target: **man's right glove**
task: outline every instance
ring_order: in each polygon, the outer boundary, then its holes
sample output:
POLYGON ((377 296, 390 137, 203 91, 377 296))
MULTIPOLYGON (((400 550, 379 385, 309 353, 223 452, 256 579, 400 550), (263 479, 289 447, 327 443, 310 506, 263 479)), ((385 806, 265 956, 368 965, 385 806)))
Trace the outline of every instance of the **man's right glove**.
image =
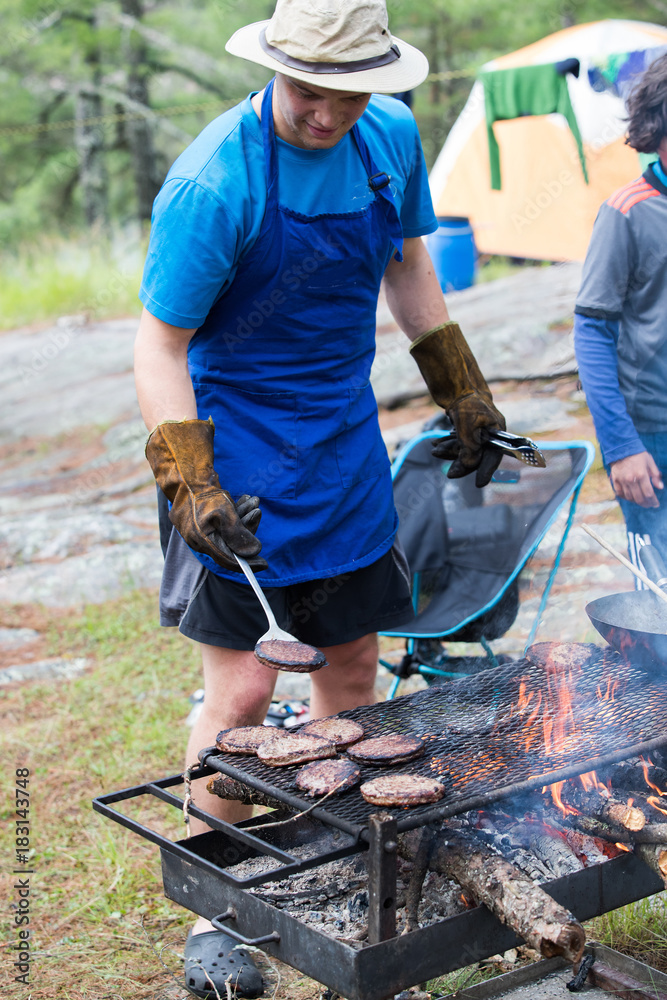
POLYGON ((444 438, 433 445, 433 454, 440 458, 454 459, 448 474, 448 478, 458 478, 477 470, 476 485, 480 487, 487 485, 501 461, 502 452, 486 443, 485 439, 490 431, 506 428, 505 419, 493 404, 491 392, 457 323, 450 321, 423 334, 412 343, 410 349, 434 401, 446 411, 455 428, 457 438, 453 443, 444 438))
POLYGON ((206 421, 196 419, 164 422, 158 425, 151 434, 146 445, 146 455, 158 485, 171 502, 169 518, 189 546, 196 551, 206 554, 225 569, 241 572, 233 553, 246 558, 255 572, 267 568, 266 560, 257 557, 262 545, 255 535, 261 516, 258 498, 243 495, 235 505, 230 494, 222 489, 213 465, 214 424, 210 418, 206 421))

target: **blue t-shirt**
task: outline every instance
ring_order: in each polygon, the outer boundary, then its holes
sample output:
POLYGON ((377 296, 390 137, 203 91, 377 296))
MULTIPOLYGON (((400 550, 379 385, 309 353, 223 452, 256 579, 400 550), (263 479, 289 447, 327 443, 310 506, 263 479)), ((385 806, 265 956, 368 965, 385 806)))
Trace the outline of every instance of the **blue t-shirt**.
MULTIPOLYGON (((197 328, 202 324, 212 306, 232 282, 239 262, 258 237, 266 205, 266 172, 260 122, 251 104, 250 97, 209 124, 174 163, 154 204, 150 242, 140 294, 141 301, 152 315, 176 327, 197 328)), ((409 108, 395 98, 374 95, 358 123, 378 170, 388 173, 406 239, 415 238, 437 230, 418 129, 409 108)), ((373 196, 353 135, 349 133, 331 149, 309 151, 276 139, 280 204, 308 216, 359 211, 373 196)))

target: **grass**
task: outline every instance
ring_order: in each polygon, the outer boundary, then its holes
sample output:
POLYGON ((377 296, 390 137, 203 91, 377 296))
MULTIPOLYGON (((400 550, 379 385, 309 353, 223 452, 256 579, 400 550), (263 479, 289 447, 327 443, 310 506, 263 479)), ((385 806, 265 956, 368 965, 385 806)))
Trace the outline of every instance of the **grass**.
MULTIPOLYGON (((51 655, 88 656, 93 664, 83 677, 69 682, 28 683, 2 692, 6 769, 30 768, 32 868, 34 952, 33 980, 41 997, 74 1000, 115 996, 137 1000, 156 996, 156 988, 170 982, 146 938, 179 952, 189 915, 162 897, 157 849, 91 811, 91 799, 96 795, 181 770, 189 694, 199 685, 199 668, 193 647, 179 635, 156 628, 154 594, 143 594, 87 610, 81 615, 52 616, 48 630, 51 655)), ((9 885, 5 897, 17 902, 9 885)), ((172 966, 178 970, 180 963, 172 954, 172 966)), ((181 830, 176 817, 172 828, 181 830)))
POLYGON ((486 283, 520 273, 527 267, 546 266, 541 262, 528 262, 524 265, 512 258, 495 255, 480 255, 475 281, 476 284, 486 283))
POLYGON ((658 895, 640 900, 633 904, 598 917, 587 925, 588 936, 663 972, 667 972, 667 901, 663 893, 658 895))
POLYGON ((0 330, 8 330, 23 326, 52 321, 55 316, 82 314, 92 320, 138 314, 141 308, 137 295, 140 284, 142 264, 145 249, 138 238, 114 239, 51 236, 0 255, 0 267, 4 276, 0 288, 0 330))
MULTIPOLYGON (((18 766, 30 768, 31 867, 32 993, 34 1000, 178 1000, 186 993, 173 979, 181 974, 182 946, 192 915, 163 896, 157 847, 95 813, 90 804, 94 796, 180 771, 190 694, 201 684, 196 648, 176 632, 157 628, 155 593, 138 592, 119 600, 68 613, 39 609, 39 628, 47 633, 48 655, 86 656, 90 664, 84 676, 68 681, 29 682, 1 689, 3 763, 11 777, 18 766)), ((587 935, 667 970, 667 911, 660 895, 602 917, 590 924, 587 935)), ((318 984, 281 964, 263 967, 274 987, 265 994, 275 1000, 319 1000, 318 984)), ((183 836, 180 814, 166 805, 138 803, 132 811, 143 822, 177 838, 183 836)), ((486 963, 445 976, 430 984, 436 997, 503 970, 486 963)), ((4 610, 2 624, 15 627, 28 623, 28 609, 10 608, 4 610)), ((3 875, 4 898, 16 908, 17 900, 10 864, 3 875)), ((4 982, 3 996, 27 1000, 29 990, 4 982)), ((2 815, 13 835, 14 811, 6 797, 2 815)), ((16 928, 8 921, 7 945, 16 944, 16 928)), ((14 843, 8 836, 5 857, 14 858, 14 843)))

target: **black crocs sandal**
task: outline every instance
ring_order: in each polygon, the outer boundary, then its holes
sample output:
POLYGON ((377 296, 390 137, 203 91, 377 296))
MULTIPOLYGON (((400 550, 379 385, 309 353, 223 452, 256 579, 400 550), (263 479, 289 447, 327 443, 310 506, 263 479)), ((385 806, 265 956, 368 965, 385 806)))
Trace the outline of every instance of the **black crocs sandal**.
POLYGON ((215 1000, 217 991, 222 1000, 227 997, 226 980, 231 976, 232 995, 241 998, 257 998, 262 996, 264 991, 261 973, 245 950, 224 932, 215 930, 194 935, 189 933, 184 947, 185 963, 185 983, 189 991, 204 1000, 215 1000))

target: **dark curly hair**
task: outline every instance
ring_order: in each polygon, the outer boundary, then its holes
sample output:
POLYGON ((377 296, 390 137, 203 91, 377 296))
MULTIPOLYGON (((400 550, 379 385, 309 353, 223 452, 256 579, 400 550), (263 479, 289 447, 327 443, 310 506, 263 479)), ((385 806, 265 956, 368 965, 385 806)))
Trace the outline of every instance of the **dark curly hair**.
POLYGON ((638 80, 626 102, 629 126, 626 143, 640 153, 655 153, 661 141, 667 134, 667 53, 654 61, 638 80))

